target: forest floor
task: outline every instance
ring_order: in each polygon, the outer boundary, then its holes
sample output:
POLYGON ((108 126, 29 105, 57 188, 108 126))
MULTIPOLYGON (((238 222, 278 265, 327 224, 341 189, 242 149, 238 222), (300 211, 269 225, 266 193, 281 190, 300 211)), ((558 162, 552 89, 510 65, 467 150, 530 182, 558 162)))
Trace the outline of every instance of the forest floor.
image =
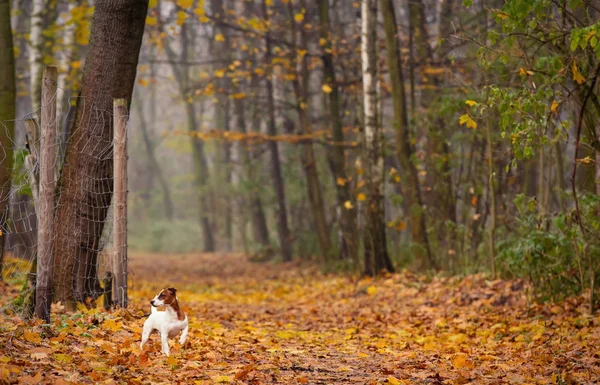
POLYGON ((0 285, 0 383, 43 384, 89 383, 150 384, 469 384, 594 384, 600 379, 600 316, 588 317, 583 298, 573 298, 561 304, 534 305, 527 302, 527 286, 521 281, 490 281, 481 276, 427 279, 404 272, 373 280, 360 280, 338 275, 324 275, 313 267, 293 264, 259 264, 247 262, 242 255, 130 255, 132 282, 129 311, 82 310, 76 314, 65 314, 60 306, 54 306, 51 326, 22 322, 7 306, 21 288, 17 283, 0 285), (139 351, 143 312, 149 312, 149 301, 162 287, 177 287, 179 300, 190 321, 189 345, 182 347, 172 340, 169 359, 160 354, 160 340, 153 334, 145 352, 139 351))

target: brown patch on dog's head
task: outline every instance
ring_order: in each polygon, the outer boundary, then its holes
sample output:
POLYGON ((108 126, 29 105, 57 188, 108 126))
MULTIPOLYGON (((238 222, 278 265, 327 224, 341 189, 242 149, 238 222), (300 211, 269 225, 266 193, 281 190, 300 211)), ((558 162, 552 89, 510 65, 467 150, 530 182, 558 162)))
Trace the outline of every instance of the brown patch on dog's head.
POLYGON ((163 288, 157 295, 154 299, 150 301, 152 305, 158 307, 166 305, 172 305, 176 300, 176 288, 163 288))

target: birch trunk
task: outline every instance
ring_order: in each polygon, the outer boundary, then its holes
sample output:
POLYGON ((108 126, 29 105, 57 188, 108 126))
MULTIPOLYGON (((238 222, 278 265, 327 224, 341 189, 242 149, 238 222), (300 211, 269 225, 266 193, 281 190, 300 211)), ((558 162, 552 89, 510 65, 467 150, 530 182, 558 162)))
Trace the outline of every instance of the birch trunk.
POLYGON ((365 275, 378 275, 382 270, 395 271, 387 251, 384 201, 383 192, 384 183, 383 176, 383 137, 378 120, 377 63, 377 34, 376 30, 377 18, 377 0, 362 0, 361 58, 362 66, 364 106, 364 158, 366 173, 367 200, 364 205, 366 224, 364 235, 364 247, 365 275))
POLYGON ((42 34, 43 30, 43 20, 45 4, 44 0, 33 0, 31 19, 29 56, 30 72, 30 94, 33 112, 35 116, 39 118, 40 114, 42 69, 43 59, 43 38, 42 34))

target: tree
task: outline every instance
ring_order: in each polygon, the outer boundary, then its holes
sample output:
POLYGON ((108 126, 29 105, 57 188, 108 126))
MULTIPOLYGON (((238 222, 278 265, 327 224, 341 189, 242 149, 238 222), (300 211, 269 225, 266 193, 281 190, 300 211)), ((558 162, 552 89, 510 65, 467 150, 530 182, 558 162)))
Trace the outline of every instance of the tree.
MULTIPOLYGON (((308 57, 304 55, 297 61, 298 49, 307 51, 306 40, 306 35, 302 27, 299 32, 294 19, 295 14, 293 5, 290 1, 288 5, 288 11, 292 32, 290 59, 294 73, 292 83, 296 101, 296 111, 298 115, 298 121, 303 134, 310 136, 313 132, 309 110, 309 95, 310 73, 308 69, 308 57), (298 34, 300 38, 300 48, 296 42, 298 34), (296 70, 299 65, 300 71, 296 70)), ((318 173, 317 162, 313 145, 309 140, 302 145, 301 154, 301 159, 307 182, 307 191, 315 228, 323 261, 329 260, 332 247, 329 230, 327 226, 322 188, 318 173)))
MULTIPOLYGON (((272 174, 278 206, 277 215, 278 229, 281 253, 284 261, 292 261, 292 249, 291 244, 292 240, 290 236, 286 203, 285 188, 282 175, 278 145, 274 140, 268 141, 268 146, 271 159, 272 174)), ((264 59, 266 68, 266 75, 265 79, 267 96, 267 111, 268 115, 267 124, 267 132, 272 137, 277 136, 277 131, 275 117, 275 106, 273 84, 272 52, 270 35, 268 31, 265 34, 265 55, 264 59)), ((268 24, 269 16, 267 8, 267 0, 263 0, 262 5, 263 14, 268 24)))
POLYGON ((343 126, 341 112, 341 101, 339 87, 337 83, 332 50, 328 0, 318 0, 321 34, 321 38, 324 44, 321 57, 324 71, 323 85, 328 92, 329 106, 328 120, 333 132, 332 137, 336 144, 328 153, 329 165, 335 181, 338 209, 341 213, 338 218, 341 234, 339 248, 340 259, 349 259, 358 265, 358 245, 356 241, 356 213, 351 204, 350 184, 346 172, 346 158, 342 144, 344 140, 343 126))
POLYGON ((55 262, 53 278, 54 292, 54 301, 60 301, 72 309, 76 301, 83 301, 88 297, 97 298, 102 292, 97 275, 97 262, 100 240, 112 196, 112 133, 113 117, 111 112, 114 98, 126 98, 130 106, 149 0, 106 0, 96 4, 91 31, 91 43, 87 54, 81 90, 77 103, 77 109, 71 139, 68 144, 65 162, 58 185, 60 203, 57 207, 55 225, 53 231, 56 235, 52 254, 55 262))
POLYGON ((15 64, 12 33, 10 15, 10 0, 0 0, 0 282, 2 278, 3 265, 5 250, 4 246, 6 237, 4 235, 9 214, 10 201, 9 196, 12 180, 13 154, 14 123, 16 104, 16 85, 15 64))
POLYGON ((30 45, 29 50, 30 54, 29 58, 30 68, 30 95, 34 114, 38 114, 38 110, 40 109, 41 95, 42 68, 43 64, 43 32, 45 5, 43 0, 34 0, 32 8, 30 30, 30 45))
POLYGON ((394 113, 394 125, 396 133, 396 146, 397 156, 404 174, 403 190, 409 212, 412 240, 415 245, 415 253, 419 263, 424 267, 437 267, 437 264, 431 252, 426 227, 425 216, 420 189, 417 169, 413 160, 413 150, 408 129, 407 106, 402 73, 400 50, 398 43, 398 31, 393 0, 381 0, 381 6, 384 22, 384 28, 386 40, 387 58, 391 84, 394 113))
POLYGON ((364 248, 365 274, 370 275, 378 274, 385 269, 393 273, 394 269, 387 251, 384 201, 383 193, 384 185, 383 175, 384 171, 383 152, 383 134, 378 120, 377 69, 377 34, 376 30, 377 10, 377 0, 362 0, 362 22, 361 45, 364 104, 364 159, 366 174, 367 199, 364 205, 366 221, 366 227, 364 235, 364 248))

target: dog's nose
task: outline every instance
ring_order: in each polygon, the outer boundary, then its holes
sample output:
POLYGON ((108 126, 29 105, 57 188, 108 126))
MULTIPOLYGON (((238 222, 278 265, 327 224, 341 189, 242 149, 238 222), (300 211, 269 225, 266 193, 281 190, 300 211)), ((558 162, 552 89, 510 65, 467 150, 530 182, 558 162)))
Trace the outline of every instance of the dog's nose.
POLYGON ((150 300, 151 305, 154 305, 154 300, 150 300))

